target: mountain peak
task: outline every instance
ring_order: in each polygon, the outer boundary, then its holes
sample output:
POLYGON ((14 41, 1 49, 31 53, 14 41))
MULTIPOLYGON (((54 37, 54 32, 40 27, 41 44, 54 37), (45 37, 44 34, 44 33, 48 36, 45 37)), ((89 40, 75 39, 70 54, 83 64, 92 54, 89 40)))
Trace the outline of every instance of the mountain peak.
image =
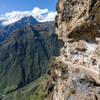
MULTIPOLYGON (((32 25, 32 26, 38 23, 38 21, 33 16, 24 17, 17 21, 18 21, 9 25, 6 25, 6 26, 2 26, 2 24, 0 25, 0 30, 1 32, 0 32, 0 36, 2 36, 0 37, 0 42, 2 42, 4 39, 6 39, 6 37, 8 37, 10 33, 12 33, 15 30, 19 28, 25 27, 25 26, 32 25), (5 32, 5 33, 4 33, 5 32)), ((2 22, 1 22, 2 23, 2 22)))
POLYGON ((2 24, 4 26, 14 23, 18 21, 22 18, 32 16, 30 17, 34 17, 38 22, 43 22, 54 21, 55 17, 57 13, 55 12, 50 11, 47 9, 41 9, 37 7, 36 7, 31 11, 22 11, 24 12, 20 11, 14 11, 9 13, 3 14, 5 15, 0 15, 0 21, 2 21, 1 25, 2 24))
POLYGON ((27 16, 29 17, 24 17, 22 18, 18 21, 15 23, 22 23, 26 25, 33 25, 38 23, 38 21, 32 16, 27 16))

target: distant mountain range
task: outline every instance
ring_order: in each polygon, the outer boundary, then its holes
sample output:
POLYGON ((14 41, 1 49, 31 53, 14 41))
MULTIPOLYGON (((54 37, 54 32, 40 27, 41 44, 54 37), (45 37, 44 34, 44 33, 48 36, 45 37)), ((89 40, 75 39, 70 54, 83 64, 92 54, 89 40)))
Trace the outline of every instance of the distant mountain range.
MULTIPOLYGON (((56 36, 54 33, 54 22, 50 22, 40 23, 31 16, 29 17, 25 17, 18 21, 14 23, 7 26, 1 26, 0 29, 0 70, 0 96, 2 97, 3 94, 9 94, 24 86, 37 79, 45 73, 48 66, 48 62, 51 56, 55 56, 59 55, 59 50, 63 43, 61 43, 56 40, 56 36)), ((14 100, 12 99, 10 98, 10 100, 14 100)), ((7 100, 9 100, 8 98, 7 100)))
MULTIPOLYGON (((21 28, 25 26, 31 25, 35 25, 35 24, 39 23, 36 19, 31 16, 27 17, 24 17, 20 19, 20 20, 16 22, 5 26, 1 24, 0 27, 0 42, 1 42, 8 37, 10 33, 11 33, 15 30, 19 28, 21 28)), ((2 21, 1 20, 1 22, 2 22, 2 21)))
POLYGON ((0 20, 2 25, 8 25, 14 23, 18 21, 22 18, 32 16, 39 22, 45 22, 54 21, 55 19, 55 17, 57 13, 58 12, 50 11, 47 9, 41 9, 37 7, 34 7, 34 9, 30 11, 13 11, 8 13, 2 14, 0 14, 0 20))

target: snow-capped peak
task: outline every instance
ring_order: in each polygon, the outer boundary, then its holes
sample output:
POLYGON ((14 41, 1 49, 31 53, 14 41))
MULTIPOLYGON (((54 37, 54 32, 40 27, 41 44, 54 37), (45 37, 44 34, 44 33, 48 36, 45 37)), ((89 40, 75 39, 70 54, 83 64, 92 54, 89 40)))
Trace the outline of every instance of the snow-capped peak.
POLYGON ((55 12, 51 12, 47 9, 41 9, 37 7, 36 7, 31 11, 22 11, 24 12, 20 11, 14 11, 10 13, 7 13, 3 15, 0 15, 0 21, 4 21, 0 24, 4 25, 8 25, 18 21, 19 20, 24 17, 32 16, 39 22, 45 22, 50 21, 54 21, 55 17, 57 13, 55 12))

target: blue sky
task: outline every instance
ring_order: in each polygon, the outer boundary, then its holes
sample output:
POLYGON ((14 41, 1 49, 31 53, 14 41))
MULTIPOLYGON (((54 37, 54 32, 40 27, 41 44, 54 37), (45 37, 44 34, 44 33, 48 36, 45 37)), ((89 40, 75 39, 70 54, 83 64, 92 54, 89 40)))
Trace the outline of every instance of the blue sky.
POLYGON ((13 11, 27 11, 31 10, 35 7, 39 7, 41 9, 48 8, 48 10, 53 11, 55 11, 55 7, 57 2, 57 0, 0 0, 0 14, 2 14, 13 11))

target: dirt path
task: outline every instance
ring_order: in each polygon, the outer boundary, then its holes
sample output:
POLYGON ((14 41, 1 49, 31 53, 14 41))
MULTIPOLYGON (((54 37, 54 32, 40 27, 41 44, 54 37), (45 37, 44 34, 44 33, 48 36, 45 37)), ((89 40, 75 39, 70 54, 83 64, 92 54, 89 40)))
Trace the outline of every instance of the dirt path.
POLYGON ((83 66, 77 64, 73 64, 68 61, 66 61, 66 58, 62 56, 58 57, 57 60, 58 60, 65 64, 69 65, 69 67, 76 68, 74 69, 79 68, 86 73, 93 77, 96 81, 96 82, 100 84, 100 75, 99 71, 94 70, 90 68, 87 68, 83 66))

